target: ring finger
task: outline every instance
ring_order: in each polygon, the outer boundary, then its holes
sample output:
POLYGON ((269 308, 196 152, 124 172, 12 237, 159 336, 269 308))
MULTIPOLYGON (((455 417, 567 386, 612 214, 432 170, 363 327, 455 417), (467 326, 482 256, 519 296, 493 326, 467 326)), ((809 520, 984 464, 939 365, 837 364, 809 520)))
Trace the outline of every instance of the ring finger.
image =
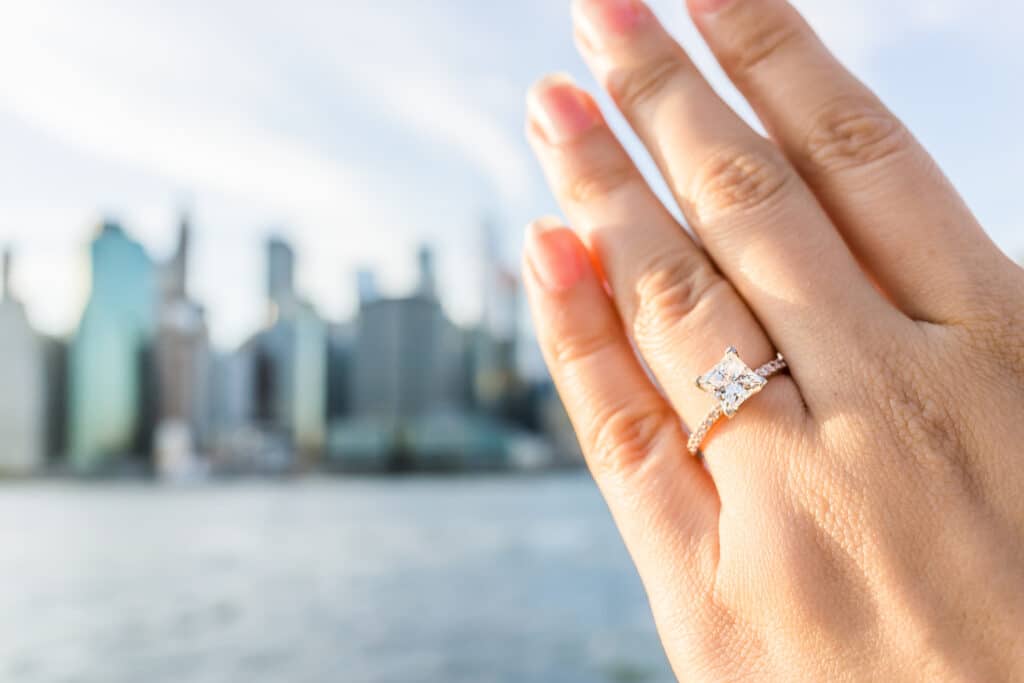
MULTIPOLYGON (((744 359, 754 367, 774 357, 773 345, 747 306, 655 196, 604 121, 590 96, 561 77, 541 81, 531 92, 529 136, 561 205, 601 263, 621 318, 645 361, 674 407, 692 429, 697 426, 715 402, 694 387, 694 378, 718 361, 727 345, 737 345, 744 359)), ((706 450, 724 504, 732 488, 746 485, 750 469, 731 465, 730 459, 715 456, 733 451, 745 439, 755 438, 785 423, 794 428, 804 416, 801 400, 791 378, 774 378, 762 393, 744 406, 741 426, 726 421, 709 437, 706 450)))

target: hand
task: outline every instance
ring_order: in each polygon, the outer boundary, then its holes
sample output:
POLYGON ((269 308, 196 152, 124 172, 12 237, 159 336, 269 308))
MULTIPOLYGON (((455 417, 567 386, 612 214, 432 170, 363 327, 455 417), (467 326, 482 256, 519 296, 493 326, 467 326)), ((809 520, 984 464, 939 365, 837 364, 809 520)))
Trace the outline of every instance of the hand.
POLYGON ((645 583, 664 646, 679 678, 696 680, 1024 680, 1024 273, 995 247, 928 155, 880 101, 838 63, 785 0, 690 0, 690 12, 721 64, 762 119, 772 139, 761 138, 725 105, 640 0, 578 0, 573 6, 580 49, 658 165, 698 239, 695 243, 659 202, 603 120, 592 98, 563 78, 545 78, 530 92, 529 137, 574 231, 545 218, 528 232, 524 269, 539 338, 590 465, 645 583), (693 384, 731 346, 754 368, 782 352, 791 367, 714 428, 703 442, 704 463, 688 454, 686 426, 697 426, 715 402, 693 384))

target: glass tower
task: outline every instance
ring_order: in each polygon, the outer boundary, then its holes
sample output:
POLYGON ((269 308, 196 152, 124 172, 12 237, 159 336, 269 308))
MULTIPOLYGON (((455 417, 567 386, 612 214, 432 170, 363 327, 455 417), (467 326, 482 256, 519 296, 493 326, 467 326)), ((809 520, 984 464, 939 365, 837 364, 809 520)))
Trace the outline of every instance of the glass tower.
POLYGON ((158 285, 155 267, 141 245, 133 241, 117 223, 105 222, 91 245, 92 290, 71 348, 70 369, 70 453, 72 466, 79 470, 92 470, 109 465, 125 455, 137 453, 146 448, 147 434, 151 428, 153 399, 151 359, 158 285))

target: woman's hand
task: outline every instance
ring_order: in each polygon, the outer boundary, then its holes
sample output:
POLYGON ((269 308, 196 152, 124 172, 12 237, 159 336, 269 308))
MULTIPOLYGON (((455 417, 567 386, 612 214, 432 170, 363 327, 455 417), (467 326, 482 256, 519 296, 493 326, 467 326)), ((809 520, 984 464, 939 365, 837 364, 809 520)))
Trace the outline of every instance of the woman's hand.
POLYGON ((574 3, 578 42, 583 54, 656 161, 701 244, 694 242, 659 202, 603 120, 594 100, 563 78, 546 78, 531 92, 529 136, 575 233, 549 219, 536 223, 528 236, 525 271, 539 338, 588 460, 647 587, 663 642, 677 674, 686 680, 1024 680, 1024 273, 999 252, 927 154, 878 99, 839 64, 785 0, 689 0, 692 16, 728 74, 755 109, 772 137, 764 140, 726 106, 640 0, 580 0, 574 3), (702 443, 707 466, 688 454, 686 425, 697 426, 715 402, 693 384, 732 344, 753 368, 783 352, 791 373, 774 377, 729 420, 722 419, 702 443))

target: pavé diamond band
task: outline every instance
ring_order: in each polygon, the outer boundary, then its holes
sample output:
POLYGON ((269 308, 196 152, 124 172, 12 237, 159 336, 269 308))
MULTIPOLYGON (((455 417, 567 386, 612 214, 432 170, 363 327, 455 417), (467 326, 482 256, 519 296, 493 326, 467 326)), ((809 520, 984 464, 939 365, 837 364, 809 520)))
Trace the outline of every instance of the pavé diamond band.
POLYGON ((689 452, 695 455, 699 452, 701 444, 715 423, 724 415, 729 418, 733 417, 744 402, 763 388, 767 383, 768 379, 787 368, 786 362, 781 354, 755 371, 750 369, 739 357, 738 352, 734 347, 728 347, 721 361, 705 374, 697 378, 696 383, 698 388, 715 396, 719 403, 690 435, 688 443, 689 452))

